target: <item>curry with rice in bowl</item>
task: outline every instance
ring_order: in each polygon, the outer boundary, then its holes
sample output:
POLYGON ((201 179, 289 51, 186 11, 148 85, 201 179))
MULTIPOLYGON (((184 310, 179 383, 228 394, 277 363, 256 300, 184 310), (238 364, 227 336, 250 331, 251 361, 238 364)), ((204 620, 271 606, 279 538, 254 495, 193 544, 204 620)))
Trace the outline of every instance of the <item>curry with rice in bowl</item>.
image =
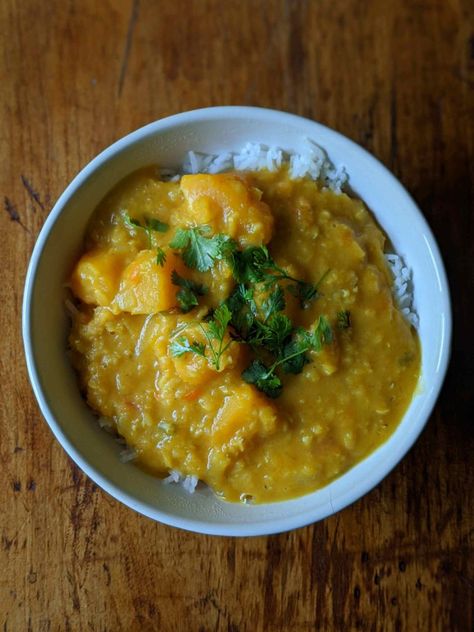
POLYGON ((387 441, 408 408, 419 380, 421 353, 409 296, 409 272, 397 255, 393 254, 386 236, 362 201, 342 191, 343 173, 334 171, 317 155, 313 162, 256 145, 238 155, 209 158, 191 154, 186 176, 165 174, 155 167, 139 170, 121 181, 101 202, 90 221, 83 253, 70 274, 71 356, 88 404, 98 414, 100 422, 126 442, 128 453, 138 465, 170 482, 183 482, 190 492, 200 480, 227 501, 265 503, 297 497, 323 487, 387 441))

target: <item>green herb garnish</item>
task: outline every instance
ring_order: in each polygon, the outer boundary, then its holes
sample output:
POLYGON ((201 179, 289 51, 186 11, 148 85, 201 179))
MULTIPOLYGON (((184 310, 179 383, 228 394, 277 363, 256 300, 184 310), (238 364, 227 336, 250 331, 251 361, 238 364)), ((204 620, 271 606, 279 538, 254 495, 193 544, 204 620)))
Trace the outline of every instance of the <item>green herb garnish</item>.
POLYGON ((283 348, 278 358, 269 367, 262 360, 254 360, 242 374, 243 379, 247 382, 254 385, 268 396, 274 399, 280 395, 282 388, 282 383, 275 371, 280 364, 284 372, 296 374, 301 372, 305 364, 309 362, 307 352, 312 350, 317 352, 321 351, 323 345, 332 343, 332 332, 329 324, 325 317, 321 316, 314 331, 309 332, 301 328, 297 329, 292 339, 283 348))
POLYGON ((165 262, 166 262, 166 254, 164 250, 158 246, 157 251, 156 262, 159 266, 163 267, 165 262))
POLYGON ((212 319, 207 322, 205 328, 202 324, 200 326, 208 342, 211 355, 211 362, 218 372, 220 369, 220 361, 222 355, 232 343, 232 338, 224 345, 224 338, 231 319, 231 313, 225 302, 214 311, 212 319))
POLYGON ((271 398, 277 398, 281 393, 283 386, 279 377, 274 372, 274 366, 269 368, 260 360, 254 360, 242 374, 242 378, 248 383, 254 385, 261 391, 271 398))
POLYGON ((337 327, 342 330, 347 329, 352 326, 351 325, 351 316, 350 311, 346 310, 342 310, 337 313, 337 327))
MULTIPOLYGON (((319 295, 318 288, 328 274, 329 269, 315 285, 293 277, 273 260, 265 246, 252 246, 239 250, 235 241, 224 234, 210 235, 210 226, 199 226, 188 229, 178 229, 170 245, 172 249, 179 250, 186 266, 203 272, 209 270, 217 260, 227 260, 237 284, 230 297, 198 324, 206 340, 206 344, 191 343, 184 335, 172 344, 171 355, 181 355, 190 351, 207 358, 216 370, 220 371, 222 355, 233 341, 248 343, 261 357, 257 357, 242 374, 243 379, 256 387, 270 397, 278 397, 284 385, 276 371, 279 367, 285 373, 299 374, 308 361, 308 351, 320 352, 324 344, 330 344, 333 339, 332 329, 325 317, 321 316, 313 332, 295 326, 284 312, 286 304, 284 290, 280 283, 287 280, 286 289, 297 298, 302 308, 307 308, 319 295), (265 292, 265 299, 258 306, 255 298, 256 288, 265 292), (224 344, 226 332, 230 334, 230 340, 224 344)), ((188 311, 198 304, 198 296, 204 293, 203 286, 182 278, 174 271, 173 282, 180 287, 177 297, 182 311, 188 311)))
MULTIPOLYGON (((164 233, 169 229, 169 225, 155 218, 144 218, 144 223, 141 223, 138 219, 130 217, 129 213, 124 213, 124 223, 128 226, 134 229, 140 229, 145 230, 150 248, 153 246, 153 232, 157 232, 164 233)), ((158 265, 164 265, 159 263, 157 258, 158 265)))
POLYGON ((286 305, 285 302, 284 293, 281 287, 278 284, 272 291, 266 300, 263 302, 262 306, 263 314, 265 322, 274 314, 284 310, 286 305))
POLYGON ((247 341, 249 337, 257 319, 258 313, 257 307, 254 298, 254 292, 253 288, 248 288, 243 284, 239 284, 236 288, 233 293, 226 301, 226 303, 231 313, 231 323, 235 332, 235 338, 243 341, 247 341))
POLYGON ((196 269, 202 272, 209 270, 214 265, 214 261, 222 259, 230 254, 235 249, 235 242, 229 237, 223 234, 219 234, 209 237, 208 235, 211 230, 209 226, 200 226, 188 229, 183 229, 179 228, 176 232, 173 239, 170 243, 170 247, 177 250, 182 250, 181 255, 186 265, 191 268, 196 269))
POLYGON ((169 227, 170 226, 166 223, 161 221, 155 218, 147 218, 145 221, 145 227, 150 230, 163 233, 168 231, 169 227))
POLYGON ((205 345, 196 341, 190 342, 188 340, 185 336, 180 336, 180 337, 172 341, 169 348, 172 356, 179 357, 189 352, 192 352, 200 356, 205 357, 205 345))
POLYGON ((179 306, 182 312, 186 313, 199 304, 197 297, 206 294, 207 288, 203 285, 182 277, 173 269, 172 276, 172 283, 180 288, 176 294, 179 306))
POLYGON ((199 326, 205 337, 208 344, 208 348, 205 344, 195 342, 191 343, 185 336, 181 336, 171 343, 170 348, 171 354, 178 357, 188 352, 192 352, 206 358, 205 352, 206 348, 209 349, 211 363, 217 371, 219 371, 221 358, 223 354, 234 341, 231 339, 225 344, 224 340, 231 317, 230 311, 226 304, 221 304, 214 312, 211 320, 204 324, 199 323, 199 326))
POLYGON ((308 308, 312 301, 318 297, 318 289, 321 284, 329 273, 329 270, 323 275, 316 285, 297 279, 289 274, 282 268, 275 263, 265 246, 252 246, 240 251, 235 249, 228 253, 228 259, 232 269, 233 274, 237 282, 245 284, 263 283, 266 288, 270 287, 279 281, 291 281, 292 283, 287 286, 288 291, 299 299, 301 307, 305 309, 308 308))

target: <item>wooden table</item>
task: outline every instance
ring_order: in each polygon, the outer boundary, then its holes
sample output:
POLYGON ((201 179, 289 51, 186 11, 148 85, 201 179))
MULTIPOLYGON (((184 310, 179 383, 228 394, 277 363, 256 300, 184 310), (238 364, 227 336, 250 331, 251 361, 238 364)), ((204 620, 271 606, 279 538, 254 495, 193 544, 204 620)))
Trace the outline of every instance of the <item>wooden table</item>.
POLYGON ((273 631, 342 630, 455 632, 473 630, 473 476, 470 462, 473 450, 473 347, 472 302, 474 273, 473 192, 474 138, 474 4, 469 0, 168 0, 66 1, 5 0, 0 3, 1 46, 0 67, 0 181, 3 209, 1 214, 0 357, 2 403, 0 413, 0 622, 3 632, 44 631, 273 631), (54 201, 79 169, 112 141, 148 122, 175 112, 216 104, 251 104, 295 112, 333 127, 370 150, 395 173, 415 197, 436 234, 446 262, 454 302, 455 334, 451 367, 443 392, 425 432, 409 454, 384 482, 355 505, 318 524, 279 536, 239 539, 205 537, 162 526, 130 511, 100 490, 78 470, 52 436, 35 403, 26 375, 20 332, 20 314, 24 276, 34 241, 54 201))

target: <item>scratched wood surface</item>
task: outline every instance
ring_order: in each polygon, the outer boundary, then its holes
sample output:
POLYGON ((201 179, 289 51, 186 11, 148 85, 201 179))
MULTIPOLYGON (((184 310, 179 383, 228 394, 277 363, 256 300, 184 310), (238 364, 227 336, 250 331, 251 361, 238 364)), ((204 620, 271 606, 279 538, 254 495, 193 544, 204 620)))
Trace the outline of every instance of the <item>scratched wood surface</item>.
POLYGON ((472 301, 474 273, 473 190, 474 140, 474 4, 469 0, 162 0, 83 0, 2 0, 0 7, 0 191, 1 195, 0 372, 0 624, 3 632, 42 631, 201 631, 360 630, 450 632, 473 630, 473 547, 473 350, 472 301), (81 167, 112 141, 141 125, 171 113, 214 104, 248 104, 278 108, 319 120, 356 140, 382 160, 411 191, 432 226, 445 258, 454 301, 455 333, 451 368, 441 397, 427 427, 414 449, 383 483, 355 505, 321 523, 283 535, 250 539, 212 538, 173 530, 133 513, 98 489, 66 456, 41 418, 26 376, 20 332, 20 310, 25 272, 34 241, 55 199, 81 167))

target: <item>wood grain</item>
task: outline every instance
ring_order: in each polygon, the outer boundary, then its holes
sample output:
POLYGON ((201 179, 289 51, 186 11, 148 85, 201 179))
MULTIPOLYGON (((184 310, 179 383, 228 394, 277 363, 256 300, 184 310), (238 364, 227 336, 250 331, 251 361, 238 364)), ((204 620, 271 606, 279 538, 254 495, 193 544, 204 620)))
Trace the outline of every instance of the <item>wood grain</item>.
POLYGON ((287 0, 142 0, 66 1, 4 0, 0 4, 0 179, 1 205, 0 363, 1 379, 0 436, 0 621, 3 632, 42 631, 276 631, 341 630, 456 632, 473 630, 474 563, 473 558, 473 359, 472 297, 474 292, 473 172, 474 158, 474 4, 469 0, 287 0), (22 286, 33 243, 55 199, 78 170, 105 146, 140 125, 175 112, 215 104, 251 104, 292 111, 330 125, 363 145, 390 167, 413 194, 435 232, 445 258, 453 295, 455 330, 451 368, 443 392, 424 433, 412 451, 387 479, 358 503, 322 523, 279 536, 244 539, 211 538, 173 530, 133 513, 103 493, 75 467, 52 437, 37 408, 26 375, 20 332, 22 286))

